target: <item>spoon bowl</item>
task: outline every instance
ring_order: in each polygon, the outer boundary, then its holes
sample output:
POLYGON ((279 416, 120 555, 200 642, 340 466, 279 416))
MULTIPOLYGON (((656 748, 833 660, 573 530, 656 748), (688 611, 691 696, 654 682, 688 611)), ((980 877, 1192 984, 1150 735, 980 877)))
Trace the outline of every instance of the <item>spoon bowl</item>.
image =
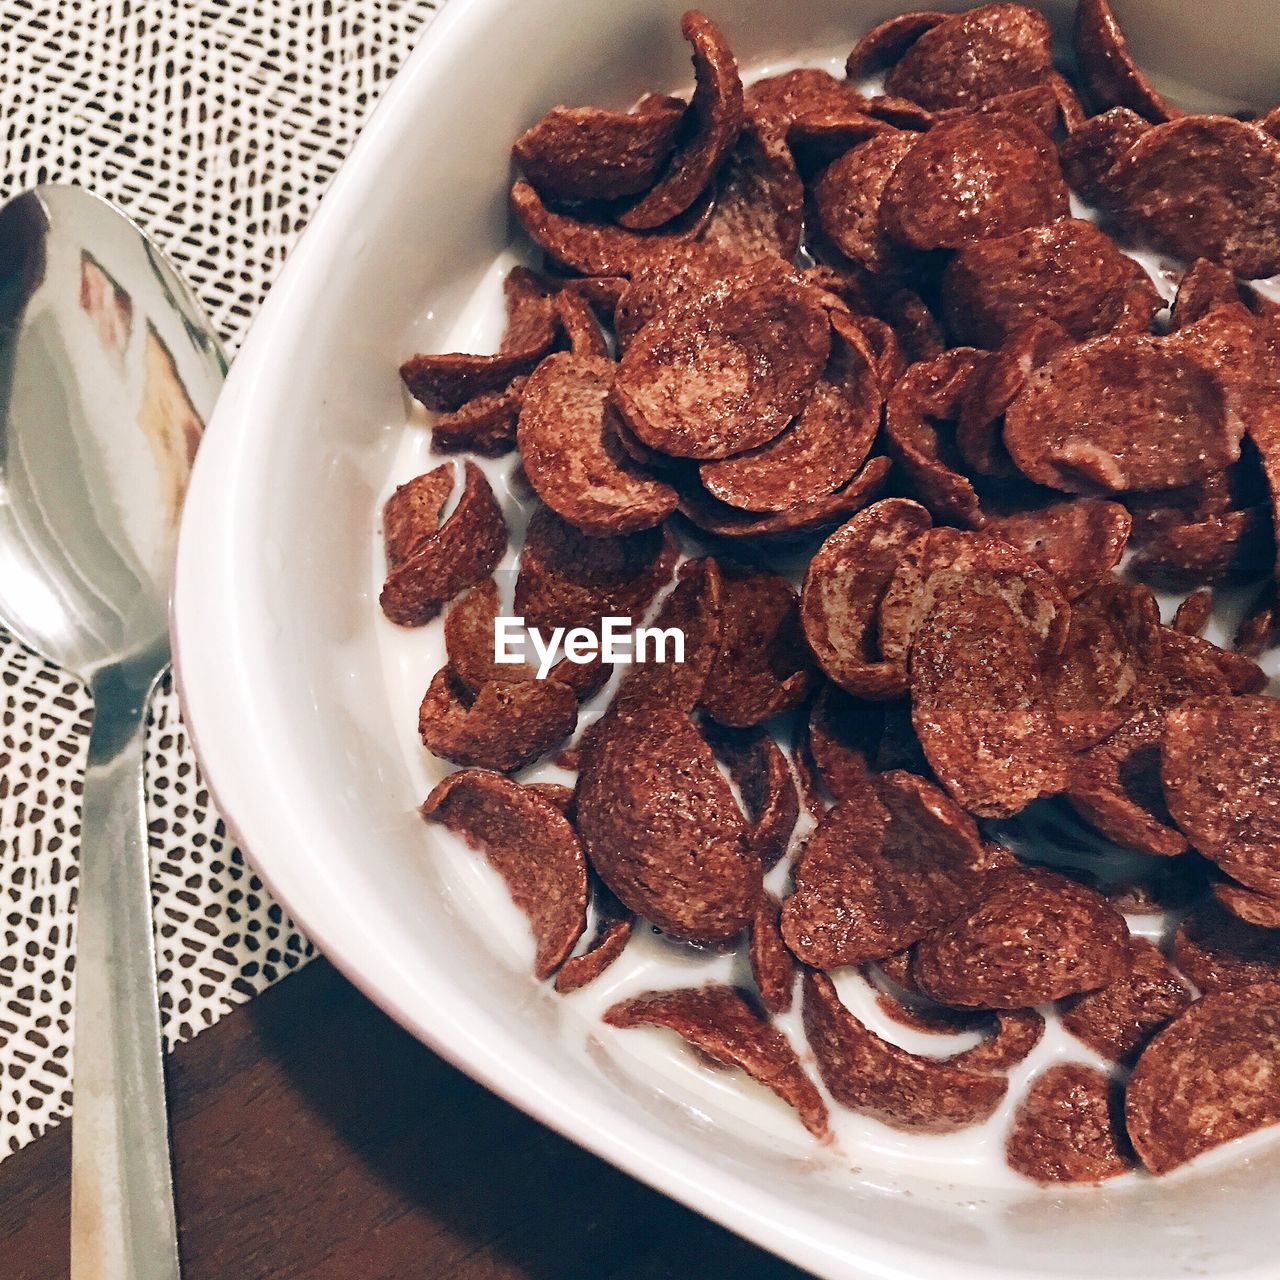
POLYGON ((170 570, 181 503, 196 446, 225 374, 225 359, 197 304, 153 243, 113 206, 78 187, 44 186, 20 196, 0 210, 0 618, 28 645, 56 664, 89 679, 105 665, 135 658, 165 639, 170 570))

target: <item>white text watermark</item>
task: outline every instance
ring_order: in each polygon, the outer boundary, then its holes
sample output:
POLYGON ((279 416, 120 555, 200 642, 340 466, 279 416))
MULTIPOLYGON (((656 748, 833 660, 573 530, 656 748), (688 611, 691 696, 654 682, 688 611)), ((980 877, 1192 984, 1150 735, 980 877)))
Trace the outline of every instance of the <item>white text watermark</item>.
POLYGON ((537 679, 545 679, 560 659, 582 665, 598 660, 608 665, 639 663, 683 663, 685 659, 685 638, 683 630, 677 627, 636 627, 628 616, 608 616, 602 619, 599 631, 586 627, 556 627, 547 632, 535 627, 527 627, 523 617, 501 615, 495 618, 494 662, 501 665, 515 665, 528 662, 536 668, 537 679))

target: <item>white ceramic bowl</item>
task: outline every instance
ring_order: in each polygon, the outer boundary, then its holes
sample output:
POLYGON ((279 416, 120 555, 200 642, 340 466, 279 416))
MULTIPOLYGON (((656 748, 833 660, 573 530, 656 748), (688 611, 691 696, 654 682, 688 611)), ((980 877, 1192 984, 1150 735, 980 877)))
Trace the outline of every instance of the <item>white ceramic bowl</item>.
MULTIPOLYGON (((437 350, 511 232, 506 207, 510 140, 556 101, 629 103, 643 90, 688 82, 688 55, 677 34, 682 0, 453 0, 389 91, 274 289, 237 361, 198 460, 182 532, 173 615, 176 662, 187 715, 220 808, 265 881, 324 952, 375 1001, 437 1051, 532 1115, 647 1182, 823 1277, 1006 1278, 1274 1277, 1280 1151, 1198 1167, 1162 1182, 1137 1177, 1100 1190, 1047 1192, 998 1180, 951 1185, 865 1149, 821 1152, 771 1112, 735 1109, 725 1093, 617 1048, 618 1033, 568 1028, 580 1016, 530 975, 446 873, 451 858, 440 835, 417 818, 423 777, 403 747, 415 706, 390 696, 380 646, 372 559, 378 508, 404 437, 405 407, 395 365, 414 349, 437 350)), ((1255 92, 1276 59, 1277 32, 1264 3, 1217 5, 1211 25, 1198 4, 1133 0, 1119 6, 1139 46, 1189 94, 1218 85, 1229 101, 1255 92)), ((901 7, 884 0, 707 0, 747 69, 817 50, 843 53, 864 28, 901 7)), ((1059 23, 1070 13, 1066 2, 1046 6, 1059 23)), ((430 676, 425 648, 417 690, 430 676)))

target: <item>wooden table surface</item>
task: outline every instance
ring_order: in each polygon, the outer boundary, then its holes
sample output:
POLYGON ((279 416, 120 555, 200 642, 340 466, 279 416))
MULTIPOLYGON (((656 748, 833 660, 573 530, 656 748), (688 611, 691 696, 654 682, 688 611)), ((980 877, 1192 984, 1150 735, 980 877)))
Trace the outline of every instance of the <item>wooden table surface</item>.
MULTIPOLYGON (((530 1120, 440 1060, 381 1014, 321 960, 232 1014, 172 1055, 169 1069, 184 1280, 589 1280, 802 1280, 800 1273, 648 1189, 530 1120)), ((69 1130, 65 1125, 0 1164, 0 1280, 65 1280, 67 1273, 69 1130)))

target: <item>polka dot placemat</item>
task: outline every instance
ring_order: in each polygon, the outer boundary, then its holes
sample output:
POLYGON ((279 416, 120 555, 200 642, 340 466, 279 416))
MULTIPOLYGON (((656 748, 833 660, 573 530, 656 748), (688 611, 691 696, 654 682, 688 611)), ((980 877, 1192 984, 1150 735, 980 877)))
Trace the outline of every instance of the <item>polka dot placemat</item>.
MULTIPOLYGON (((0 201, 40 181, 75 181, 119 203, 157 238, 196 290, 232 352, 377 97, 440 5, 437 0, 0 0, 0 201)), ((76 862, 81 786, 92 708, 87 689, 0 632, 3 725, 0 731, 0 1160, 70 1112, 76 862)), ((210 804, 168 680, 154 699, 147 737, 147 787, 163 1023, 168 1044, 189 1038, 308 959, 309 945, 248 869, 210 804)))

